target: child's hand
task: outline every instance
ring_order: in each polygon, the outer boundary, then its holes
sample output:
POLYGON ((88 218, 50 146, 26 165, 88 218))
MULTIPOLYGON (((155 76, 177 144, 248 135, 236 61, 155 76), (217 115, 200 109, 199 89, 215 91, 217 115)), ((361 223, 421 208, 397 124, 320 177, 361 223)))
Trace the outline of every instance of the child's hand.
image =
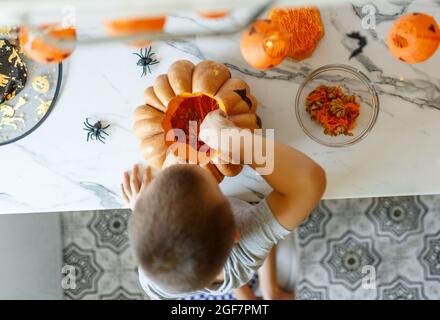
POLYGON ((131 175, 128 172, 124 172, 124 179, 121 185, 121 189, 123 198, 126 205, 130 207, 133 210, 136 202, 140 194, 150 183, 152 179, 151 167, 147 167, 144 171, 142 177, 142 182, 139 181, 139 169, 138 165, 134 165, 131 175))
POLYGON ((212 111, 207 115, 203 121, 200 126, 199 138, 210 147, 213 149, 220 150, 220 141, 221 131, 228 129, 237 128, 233 122, 227 118, 225 113, 220 109, 212 111))

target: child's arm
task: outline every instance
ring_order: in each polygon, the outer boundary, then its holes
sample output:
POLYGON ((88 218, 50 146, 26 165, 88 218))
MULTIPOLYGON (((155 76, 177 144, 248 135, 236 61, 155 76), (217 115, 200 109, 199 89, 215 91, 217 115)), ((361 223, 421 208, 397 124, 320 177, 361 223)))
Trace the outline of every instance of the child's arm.
MULTIPOLYGON (((302 223, 304 219, 308 216, 317 205, 321 198, 325 190, 326 182, 325 172, 320 166, 307 156, 294 148, 274 142, 274 169, 272 173, 264 176, 263 177, 274 190, 270 194, 267 199, 269 205, 273 213, 281 225, 290 230, 295 228, 302 223)), ((255 169, 257 166, 253 163, 251 166, 255 169)))
MULTIPOLYGON (((274 215, 281 225, 290 230, 294 229, 308 216, 318 203, 325 189, 326 183, 326 178, 324 170, 316 163, 302 152, 288 146, 273 141, 269 141, 273 143, 273 171, 263 176, 263 177, 273 189, 267 199, 269 205, 274 215)), ((212 148, 220 151, 222 158, 231 158, 236 154, 240 154, 240 162, 243 164, 245 151, 249 151, 257 146, 254 142, 256 136, 250 130, 244 129, 240 129, 240 135, 247 138, 241 139, 241 143, 237 145, 240 150, 230 150, 229 141, 220 138, 223 130, 237 130, 237 128, 230 120, 226 119, 224 113, 218 110, 208 114, 201 126, 200 138, 212 148), (246 140, 250 141, 250 144, 245 145, 246 140), (223 150, 227 150, 226 154, 223 150)), ((262 168, 267 164, 259 165, 252 156, 251 163, 246 163, 255 169, 262 168)), ((262 145, 263 150, 259 153, 264 155, 266 151, 271 152, 271 149, 266 150, 266 139, 259 137, 263 141, 262 145)))

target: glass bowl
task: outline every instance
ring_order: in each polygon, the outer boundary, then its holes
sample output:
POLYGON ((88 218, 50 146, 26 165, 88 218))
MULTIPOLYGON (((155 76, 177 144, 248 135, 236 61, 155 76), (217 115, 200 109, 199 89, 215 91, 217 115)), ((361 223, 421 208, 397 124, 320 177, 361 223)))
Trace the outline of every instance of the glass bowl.
POLYGON ((373 84, 367 76, 357 69, 346 65, 333 64, 326 65, 315 70, 304 80, 297 93, 295 104, 295 109, 298 122, 305 133, 313 140, 323 145, 330 147, 340 147, 352 145, 366 136, 372 129, 377 119, 379 111, 379 99, 373 84), (356 95, 356 100, 360 105, 360 113, 356 121, 356 125, 352 132, 353 136, 344 135, 332 136, 324 134, 324 128, 312 119, 310 115, 306 110, 306 98, 318 85, 333 86, 340 86, 346 95, 356 95))

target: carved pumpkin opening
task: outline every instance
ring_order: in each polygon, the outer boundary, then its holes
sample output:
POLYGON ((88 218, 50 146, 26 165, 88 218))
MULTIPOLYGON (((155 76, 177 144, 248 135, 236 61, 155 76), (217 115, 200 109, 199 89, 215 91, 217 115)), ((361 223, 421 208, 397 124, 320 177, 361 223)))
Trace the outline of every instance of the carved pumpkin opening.
MULTIPOLYGON (((199 128, 202 122, 208 113, 219 108, 220 106, 217 100, 205 94, 201 93, 188 94, 184 93, 174 98, 169 102, 162 124, 165 134, 170 130, 177 129, 181 129, 185 133, 186 139, 186 143, 190 146, 198 150, 205 144, 198 139, 199 128), (195 128, 196 130, 197 138, 189 135, 194 133, 195 128), (193 128, 190 128, 191 122, 197 125, 193 128), (193 145, 196 140, 197 146, 193 145)), ((169 145, 178 140, 175 137, 175 141, 167 141, 168 146, 169 145)))
POLYGON ((408 40, 405 38, 399 35, 394 35, 393 40, 393 42, 395 46, 400 48, 404 48, 408 46, 408 40))

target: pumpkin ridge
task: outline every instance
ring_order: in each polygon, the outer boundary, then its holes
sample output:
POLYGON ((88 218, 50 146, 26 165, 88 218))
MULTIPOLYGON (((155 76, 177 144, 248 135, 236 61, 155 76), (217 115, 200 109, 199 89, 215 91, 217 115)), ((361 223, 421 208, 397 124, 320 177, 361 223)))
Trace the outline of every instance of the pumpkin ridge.
POLYGON ((163 106, 167 106, 171 100, 172 98, 176 96, 169 82, 167 74, 160 74, 156 79, 153 88, 155 94, 162 104, 163 106))
POLYGON ((169 67, 168 72, 168 80, 172 89, 176 95, 186 92, 192 92, 192 82, 193 74, 195 66, 191 61, 187 60, 180 60, 175 62, 169 67))
POLYGON ((141 120, 147 119, 151 119, 157 117, 164 116, 163 112, 160 111, 152 106, 148 105, 147 103, 136 108, 134 112, 133 113, 133 119, 134 123, 141 120))
POLYGON ((144 90, 144 100, 147 105, 151 105, 153 107, 157 110, 161 112, 165 112, 166 108, 158 98, 156 95, 152 86, 150 86, 144 90))
POLYGON ((145 139, 160 133, 164 132, 162 126, 161 127, 162 119, 159 117, 155 117, 157 118, 139 120, 139 121, 135 122, 133 128, 134 132, 138 139, 145 139))
POLYGON ((215 95, 222 86, 231 76, 230 70, 223 64, 215 62, 211 60, 204 60, 195 66, 193 73, 192 88, 192 92, 202 92, 208 94, 215 95))
POLYGON ((246 90, 247 89, 237 89, 233 91, 239 95, 242 100, 248 105, 250 110, 252 110, 252 103, 249 97, 247 97, 246 90))

